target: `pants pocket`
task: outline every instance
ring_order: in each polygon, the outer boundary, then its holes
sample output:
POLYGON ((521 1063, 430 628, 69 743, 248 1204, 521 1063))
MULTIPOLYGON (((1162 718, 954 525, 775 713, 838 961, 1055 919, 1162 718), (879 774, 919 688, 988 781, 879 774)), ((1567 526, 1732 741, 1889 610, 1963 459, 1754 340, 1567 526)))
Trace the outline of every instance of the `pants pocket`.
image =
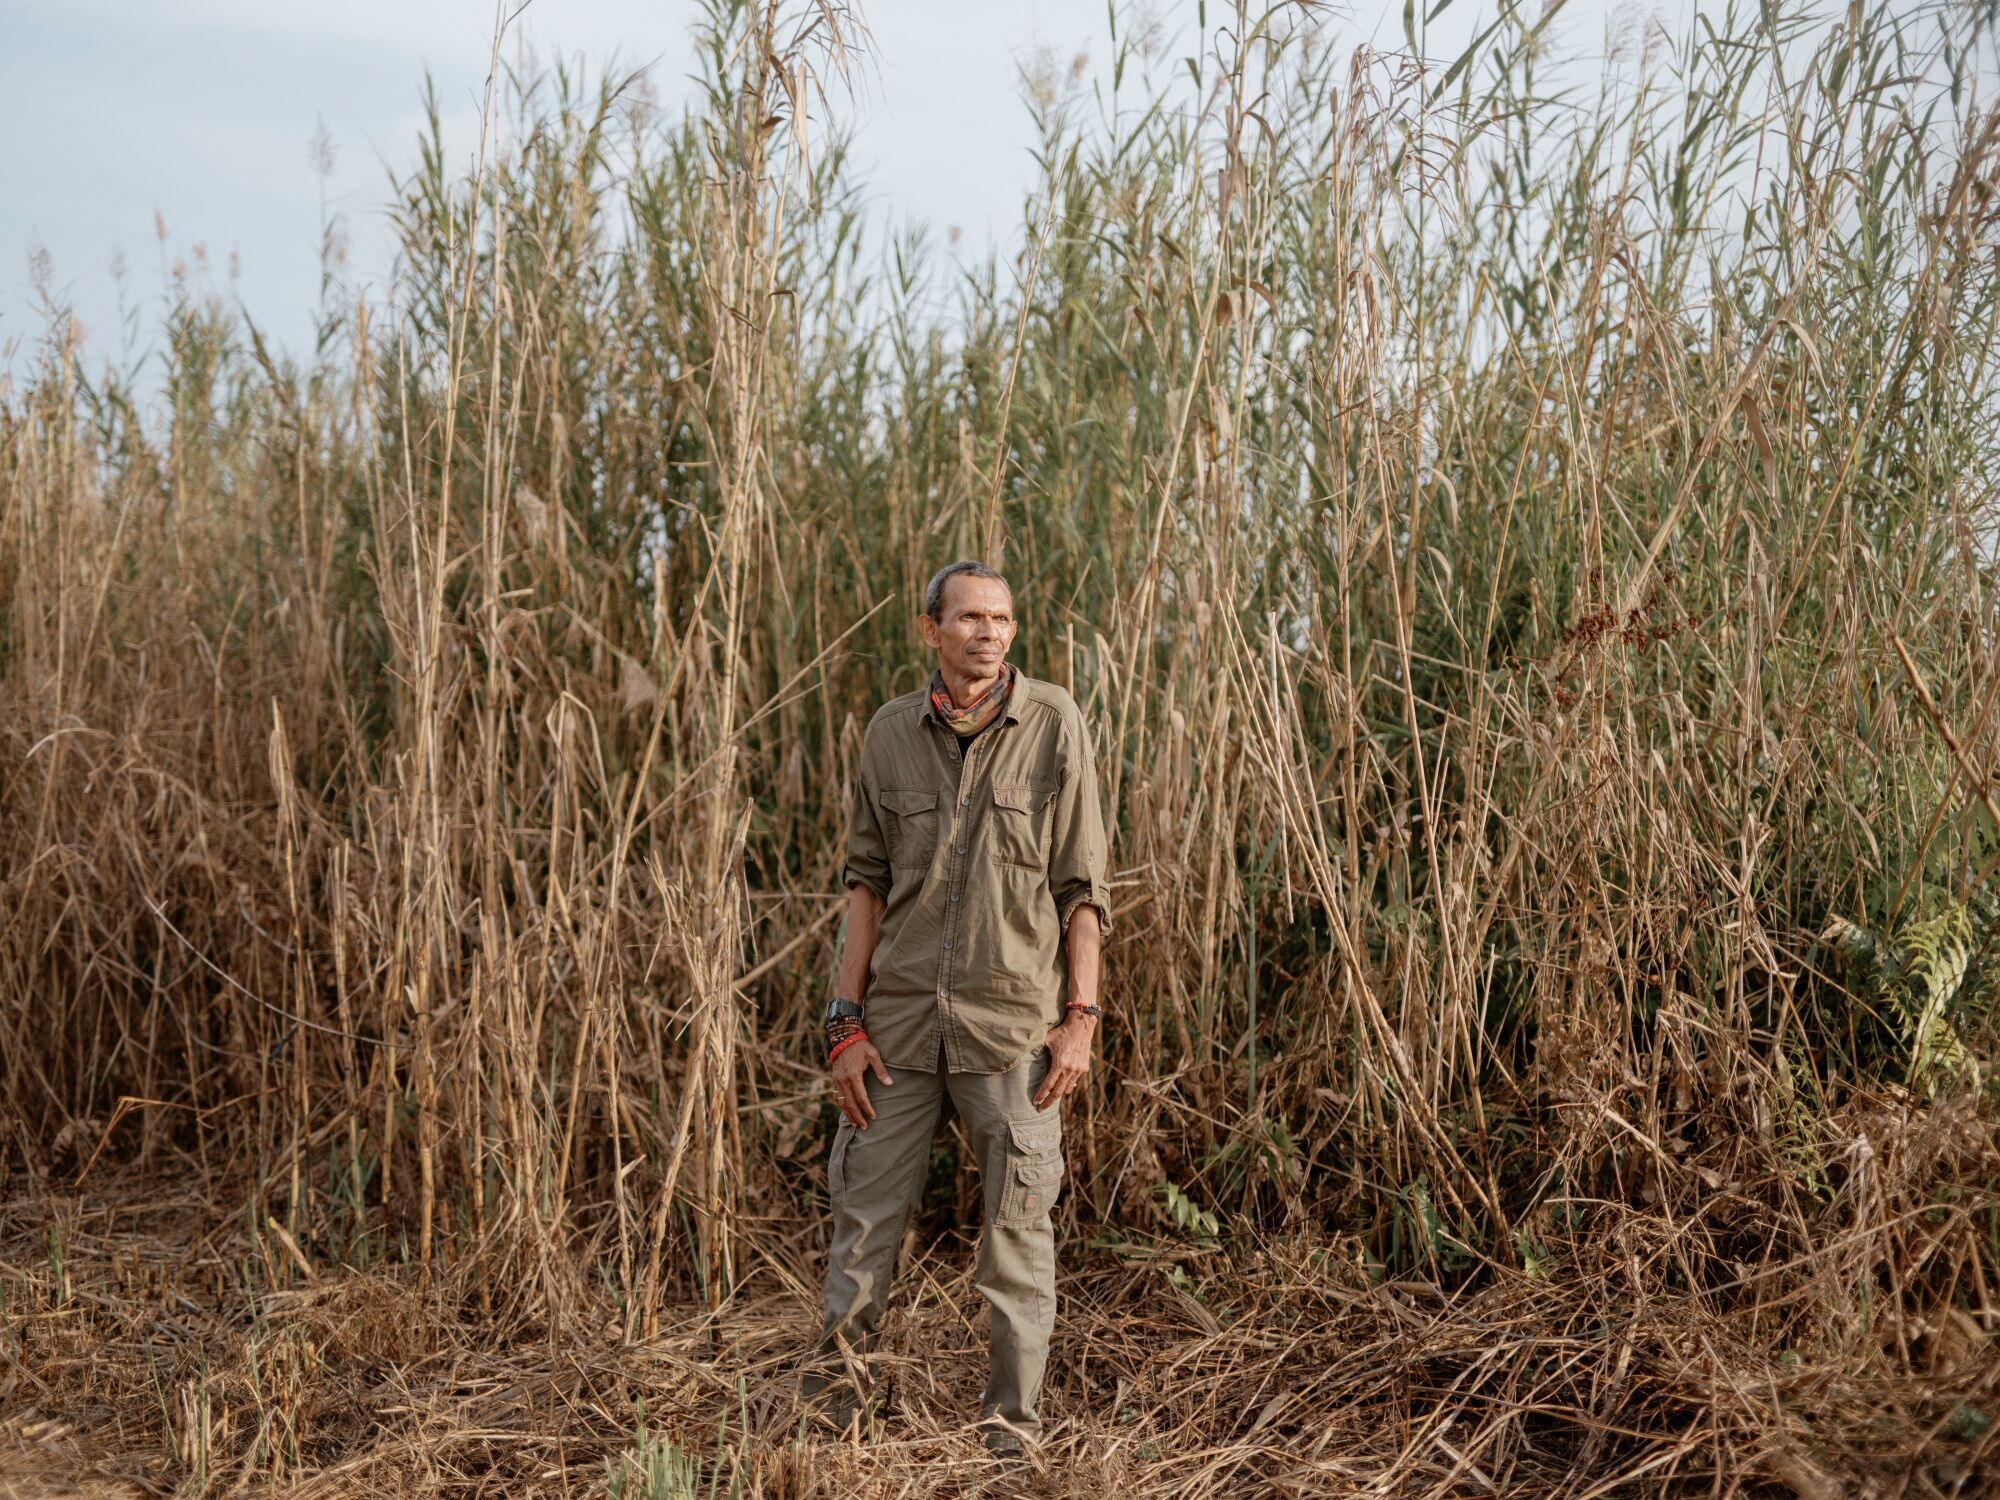
POLYGON ((1049 1111, 1024 1120, 1007 1122, 1004 1175, 994 1222, 999 1225, 1025 1225, 1046 1217, 1060 1188, 1064 1164, 1061 1148, 1061 1117, 1053 1106, 1049 1111))

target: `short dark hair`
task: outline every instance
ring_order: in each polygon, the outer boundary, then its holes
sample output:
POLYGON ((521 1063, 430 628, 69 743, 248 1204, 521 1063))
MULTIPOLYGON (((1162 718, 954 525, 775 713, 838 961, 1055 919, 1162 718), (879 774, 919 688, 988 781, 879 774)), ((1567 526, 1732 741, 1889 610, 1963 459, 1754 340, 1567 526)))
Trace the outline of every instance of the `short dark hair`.
POLYGON ((964 559, 949 564, 939 569, 931 578, 924 592, 924 610, 933 620, 941 623, 946 587, 950 579, 957 576, 992 579, 1007 587, 1011 598, 1011 586, 999 571, 977 560, 964 559))

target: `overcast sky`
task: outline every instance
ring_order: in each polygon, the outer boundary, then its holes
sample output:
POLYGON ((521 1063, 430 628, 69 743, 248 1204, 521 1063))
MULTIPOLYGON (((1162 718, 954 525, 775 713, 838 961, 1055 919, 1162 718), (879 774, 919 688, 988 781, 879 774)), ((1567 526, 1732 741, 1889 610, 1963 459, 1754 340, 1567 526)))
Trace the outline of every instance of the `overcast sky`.
MULTIPOLYGON (((154 311, 170 264, 205 248, 213 285, 234 295, 279 341, 297 350, 309 341, 317 288, 322 182, 310 165, 309 144, 322 120, 335 152, 325 195, 350 228, 350 279, 379 285, 390 256, 381 216, 389 170, 412 165, 426 68, 436 76, 453 146, 471 153, 493 14, 491 0, 0 0, 0 370, 41 334, 33 262, 40 258, 56 296, 82 319, 94 359, 117 349, 121 304, 154 311)), ((899 219, 928 222, 941 249, 956 225, 959 256, 1012 245, 1032 175, 1030 117, 1020 98, 1020 71, 1041 56, 1103 68, 1110 55, 1104 0, 863 0, 876 47, 856 97, 844 103, 873 201, 899 219)), ((516 22, 541 54, 580 55, 594 72, 610 60, 650 65, 657 95, 670 106, 687 96, 691 0, 533 0, 516 22)), ((1558 47, 1585 68, 1604 53, 1607 32, 1653 13, 1676 32, 1697 0, 1570 0, 1553 25, 1558 47)), ((1334 25, 1341 45, 1402 46, 1401 0, 1357 0, 1334 25)), ((1450 58, 1495 10, 1494 0, 1456 0, 1432 28, 1429 51, 1450 58)), ((1149 10, 1166 31, 1169 61, 1197 50, 1196 0, 1154 0, 1149 10)), ((1210 27, 1229 12, 1228 0, 1214 0, 1210 27)), ((142 343, 155 321, 140 317, 142 343)))

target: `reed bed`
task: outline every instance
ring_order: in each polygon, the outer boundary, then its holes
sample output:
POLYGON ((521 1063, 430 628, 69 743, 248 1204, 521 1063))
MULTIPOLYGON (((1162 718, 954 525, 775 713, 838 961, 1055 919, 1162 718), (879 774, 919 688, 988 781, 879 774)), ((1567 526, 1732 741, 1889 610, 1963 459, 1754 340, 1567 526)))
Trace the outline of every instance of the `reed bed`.
POLYGON ((1214 12, 1184 66, 1114 13, 1106 84, 1035 89, 1042 169, 1019 258, 938 285, 920 235, 879 246, 833 121, 868 37, 845 6, 713 0, 693 34, 703 97, 667 115, 639 80, 510 66, 502 15, 476 165, 452 169, 435 119, 396 195, 399 271, 385 300, 328 294, 316 350, 291 355, 177 274, 148 370, 95 369, 64 320, 0 397, 0 1462, 0 1482, 106 1493, 934 1494, 990 1487, 964 1426, 979 1343, 963 1254, 978 1191, 956 1135, 939 1142, 893 1338, 898 1398, 872 1446, 835 1446, 800 1430, 785 1367, 812 1324, 831 1128, 814 1021, 832 969, 845 801, 867 713, 923 678, 911 617, 937 563, 976 554, 1013 580, 1023 666, 1074 691, 1095 726, 1116 865, 1102 1069, 1071 1109, 1054 1443, 1026 1484, 1054 1494, 1976 1494, 2000 1476, 1993 876, 2000 857, 1994 554, 1999 131, 1984 10, 1741 10, 1676 39, 1646 32, 1598 93, 1549 88, 1549 14, 1506 9, 1456 63, 1355 47, 1312 7, 1214 12))

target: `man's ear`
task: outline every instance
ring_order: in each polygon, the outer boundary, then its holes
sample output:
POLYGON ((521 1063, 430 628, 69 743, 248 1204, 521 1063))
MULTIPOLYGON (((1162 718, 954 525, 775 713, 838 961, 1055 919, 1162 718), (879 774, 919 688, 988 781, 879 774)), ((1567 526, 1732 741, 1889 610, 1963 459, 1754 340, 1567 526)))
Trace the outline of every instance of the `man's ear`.
POLYGON ((917 617, 917 624, 920 636, 927 646, 935 648, 939 645, 938 628, 937 623, 926 613, 921 611, 917 617))

